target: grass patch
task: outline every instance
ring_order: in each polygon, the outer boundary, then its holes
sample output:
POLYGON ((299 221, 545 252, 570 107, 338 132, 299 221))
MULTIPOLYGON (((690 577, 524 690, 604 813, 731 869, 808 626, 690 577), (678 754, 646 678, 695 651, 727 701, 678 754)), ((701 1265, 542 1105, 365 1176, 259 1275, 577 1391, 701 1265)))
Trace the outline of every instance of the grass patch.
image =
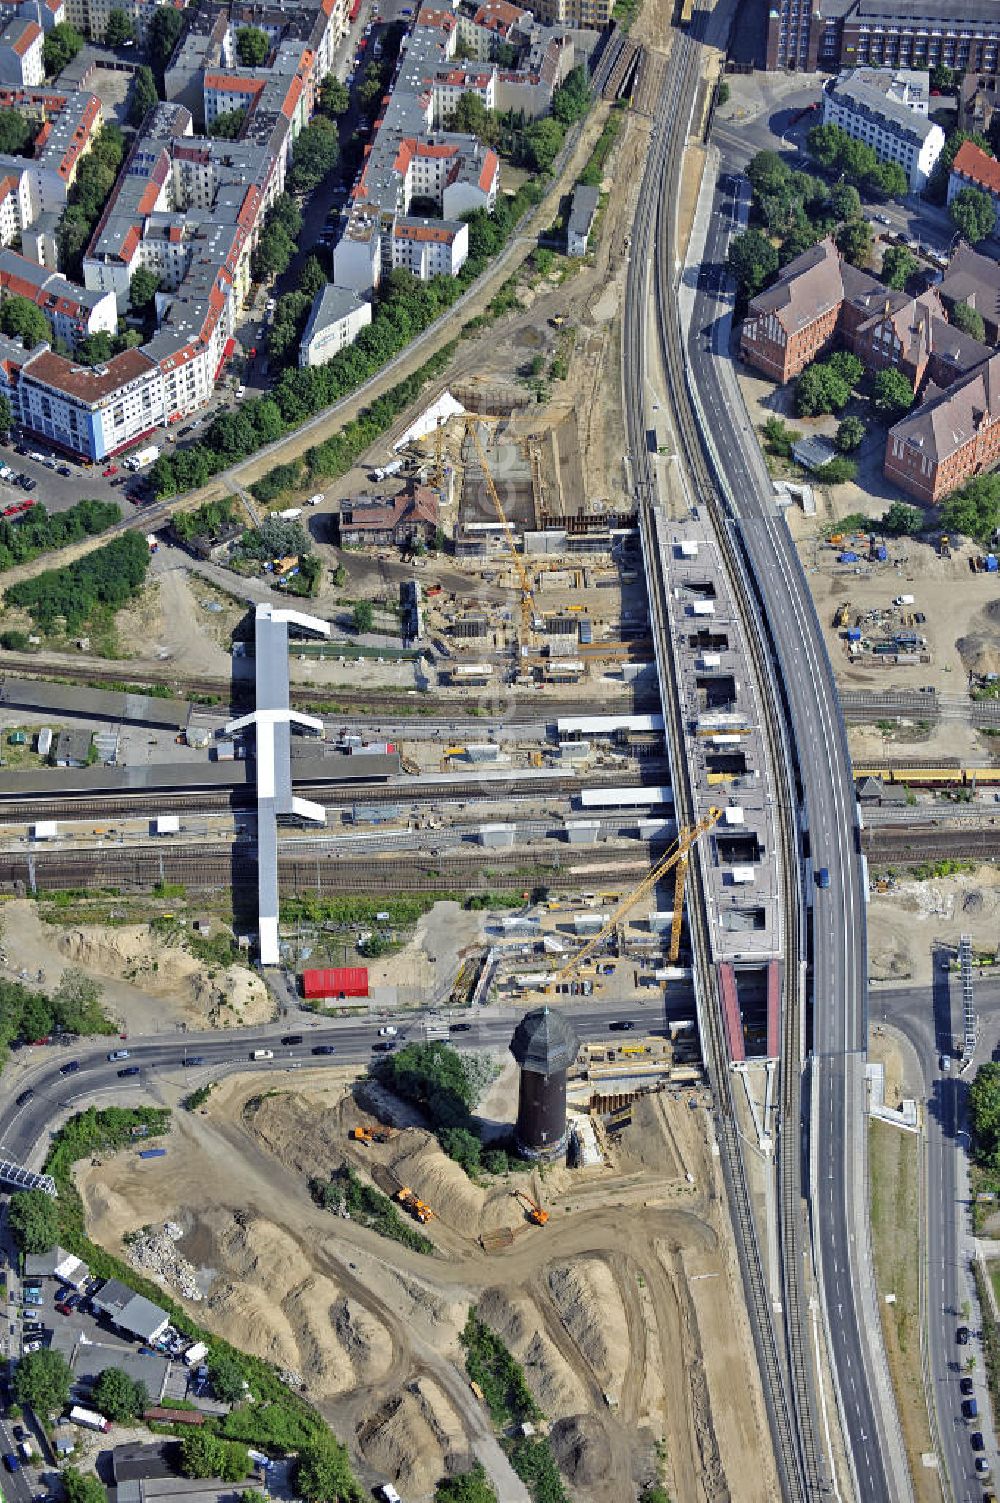
POLYGON ((353 1169, 346 1166, 333 1173, 328 1181, 313 1176, 308 1183, 310 1194, 316 1203, 338 1215, 346 1210, 352 1222, 372 1229, 380 1235, 420 1253, 431 1254, 435 1251, 434 1243, 403 1218, 389 1197, 362 1181, 353 1169))
MULTIPOLYGON (((993 1315, 988 1291, 980 1263, 975 1258, 973 1268, 980 1309, 986 1374, 994 1416, 999 1412, 1000 1398, 1000 1329, 993 1315)), ((999 1269, 995 1263, 991 1266, 990 1275, 995 1287, 999 1269)))
POLYGON ((617 103, 611 110, 592 152, 580 175, 578 182, 583 185, 599 187, 602 181, 605 164, 620 131, 627 105, 623 103, 617 103))
POLYGON ((887 1123, 872 1121, 869 1132, 869 1161, 872 1234, 876 1279, 884 1338, 916 1495, 922 1503, 941 1497, 934 1475, 920 1465, 920 1456, 933 1450, 924 1388, 920 1344, 920 1260, 919 1207, 920 1139, 887 1123), (885 1295, 894 1294, 894 1303, 886 1304, 885 1295))
MULTIPOLYGON (((466 1355, 466 1368, 469 1378, 481 1391, 497 1431, 501 1433, 529 1422, 535 1423, 544 1417, 527 1383, 522 1369, 500 1338, 471 1309, 460 1339, 466 1355)), ((535 1503, 569 1503, 549 1440, 545 1435, 531 1438, 507 1437, 501 1443, 514 1469, 527 1486, 535 1503)))

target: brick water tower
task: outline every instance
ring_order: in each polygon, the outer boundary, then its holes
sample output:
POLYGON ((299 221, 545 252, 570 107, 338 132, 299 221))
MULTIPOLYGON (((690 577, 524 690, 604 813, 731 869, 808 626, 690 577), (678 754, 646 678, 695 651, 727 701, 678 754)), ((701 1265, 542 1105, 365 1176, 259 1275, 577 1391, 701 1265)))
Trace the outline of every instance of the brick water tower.
POLYGON ((562 1013, 546 1006, 525 1014, 514 1031, 509 1049, 520 1067, 519 1103, 516 1130, 517 1147, 523 1156, 533 1159, 554 1159, 565 1152, 567 1142, 566 1097, 567 1070, 577 1057, 578 1038, 562 1013))

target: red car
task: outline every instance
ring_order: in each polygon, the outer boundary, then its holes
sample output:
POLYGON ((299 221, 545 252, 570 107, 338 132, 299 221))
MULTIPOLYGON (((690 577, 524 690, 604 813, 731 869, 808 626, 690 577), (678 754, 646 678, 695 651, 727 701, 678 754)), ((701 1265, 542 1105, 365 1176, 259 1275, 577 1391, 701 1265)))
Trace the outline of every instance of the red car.
POLYGON ((102 471, 103 478, 107 478, 116 475, 118 472, 118 466, 111 464, 102 471))

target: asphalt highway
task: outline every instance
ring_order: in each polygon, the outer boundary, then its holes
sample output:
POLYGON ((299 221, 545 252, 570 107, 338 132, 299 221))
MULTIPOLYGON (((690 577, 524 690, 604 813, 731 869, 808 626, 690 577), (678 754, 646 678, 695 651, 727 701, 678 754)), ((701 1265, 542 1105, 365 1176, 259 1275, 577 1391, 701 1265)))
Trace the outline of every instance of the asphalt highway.
POLYGON ((812 905, 812 1055, 817 1084, 812 1121, 814 1253, 823 1290, 837 1391, 859 1500, 911 1497, 911 1489, 881 1337, 872 1270, 866 1199, 864 1069, 867 1029, 867 968, 864 883, 850 761, 836 687, 808 585, 786 525, 774 506, 772 487, 733 375, 727 340, 732 301, 723 265, 734 220, 733 201, 744 190, 739 179, 722 177, 713 208, 695 298, 688 352, 691 385, 697 390, 717 469, 725 479, 739 535, 762 601, 787 702, 801 790, 805 897, 812 905), (817 891, 811 873, 822 865, 830 872, 830 888, 817 891))
MULTIPOLYGON (((44 1143, 56 1119, 90 1105, 132 1104, 151 1099, 160 1102, 165 1083, 191 1090, 211 1079, 240 1071, 258 1071, 265 1075, 278 1070, 333 1067, 367 1062, 383 1026, 398 1027, 397 1041, 423 1041, 426 1022, 470 1024, 469 1030, 448 1035, 454 1047, 505 1050, 523 1010, 490 1008, 475 1014, 385 1014, 317 1022, 310 1013, 285 1018, 281 1024, 258 1029, 160 1034, 144 1038, 87 1040, 70 1046, 30 1049, 37 1059, 18 1079, 16 1092, 0 1106, 0 1155, 34 1167, 33 1152, 44 1143), (109 1062, 107 1055, 117 1047, 130 1051, 128 1060, 109 1062), (263 1049, 273 1050, 274 1059, 253 1061, 251 1053, 263 1049), (301 1034, 302 1044, 282 1045, 281 1038, 301 1034), (67 1075, 60 1073, 70 1061, 78 1061, 80 1069, 67 1075), (333 1055, 313 1055, 318 1045, 333 1047, 333 1055), (139 1076, 120 1077, 119 1070, 139 1068, 139 1076), (34 1094, 20 1105, 18 1101, 29 1089, 34 1094)), ((626 1003, 615 1007, 603 1002, 561 1008, 583 1041, 614 1038, 607 1023, 624 1019, 633 1022, 632 1038, 664 1031, 663 1007, 658 997, 647 1004, 626 1003)), ((670 1010, 693 1002, 689 987, 671 984, 670 1010)))

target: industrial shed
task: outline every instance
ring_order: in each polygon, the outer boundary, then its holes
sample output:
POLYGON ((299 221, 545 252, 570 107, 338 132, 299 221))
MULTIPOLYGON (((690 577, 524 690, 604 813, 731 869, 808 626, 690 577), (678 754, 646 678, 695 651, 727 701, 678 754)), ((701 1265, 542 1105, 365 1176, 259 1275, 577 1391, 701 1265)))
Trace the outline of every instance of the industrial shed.
POLYGON ((0 705, 20 710, 74 714, 88 719, 127 723, 174 731, 186 727, 192 705, 188 701, 55 683, 5 678, 0 683, 0 705))

